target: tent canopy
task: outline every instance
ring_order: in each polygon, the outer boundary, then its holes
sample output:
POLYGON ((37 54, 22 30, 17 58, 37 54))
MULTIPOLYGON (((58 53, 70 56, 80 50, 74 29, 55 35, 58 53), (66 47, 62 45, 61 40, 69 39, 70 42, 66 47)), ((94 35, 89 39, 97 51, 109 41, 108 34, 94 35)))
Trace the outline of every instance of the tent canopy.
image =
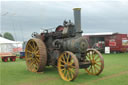
POLYGON ((11 43, 13 44, 20 43, 18 42, 6 39, 2 37, 0 37, 0 44, 6 44, 4 43, 8 44, 6 43, 10 44, 8 43, 12 44, 11 43))
POLYGON ((22 50, 22 46, 23 42, 18 41, 14 41, 6 39, 2 37, 0 37, 0 53, 2 53, 13 52, 15 48, 21 48, 22 50))

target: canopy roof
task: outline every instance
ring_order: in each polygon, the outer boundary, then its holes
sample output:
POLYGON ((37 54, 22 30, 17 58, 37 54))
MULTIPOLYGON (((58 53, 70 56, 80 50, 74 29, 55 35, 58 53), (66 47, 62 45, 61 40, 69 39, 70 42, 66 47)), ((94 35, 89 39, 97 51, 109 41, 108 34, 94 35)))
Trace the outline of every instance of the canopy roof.
POLYGON ((85 35, 90 36, 103 35, 108 35, 119 34, 116 32, 103 32, 101 33, 82 33, 83 37, 85 35))
POLYGON ((0 37, 0 44, 6 44, 10 43, 15 44, 20 42, 18 42, 6 39, 2 37, 0 37))

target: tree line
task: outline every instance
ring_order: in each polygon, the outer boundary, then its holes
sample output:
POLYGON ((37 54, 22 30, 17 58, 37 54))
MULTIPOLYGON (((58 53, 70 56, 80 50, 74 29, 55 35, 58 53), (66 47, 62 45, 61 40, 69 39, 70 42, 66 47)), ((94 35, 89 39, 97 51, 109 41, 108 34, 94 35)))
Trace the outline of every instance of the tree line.
POLYGON ((0 32, 0 37, 3 37, 7 39, 15 41, 15 40, 12 34, 8 32, 6 32, 2 35, 0 32))

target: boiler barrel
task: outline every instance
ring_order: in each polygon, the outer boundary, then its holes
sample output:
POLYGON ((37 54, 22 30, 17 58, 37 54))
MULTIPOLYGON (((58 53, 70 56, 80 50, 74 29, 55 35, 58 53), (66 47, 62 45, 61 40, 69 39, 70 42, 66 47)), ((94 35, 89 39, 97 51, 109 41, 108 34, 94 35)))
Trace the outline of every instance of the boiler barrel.
POLYGON ((80 52, 81 53, 86 52, 87 48, 88 48, 88 44, 87 40, 83 37, 76 37, 74 38, 70 38, 66 40, 63 40, 62 45, 63 43, 63 49, 68 51, 75 52, 80 52))

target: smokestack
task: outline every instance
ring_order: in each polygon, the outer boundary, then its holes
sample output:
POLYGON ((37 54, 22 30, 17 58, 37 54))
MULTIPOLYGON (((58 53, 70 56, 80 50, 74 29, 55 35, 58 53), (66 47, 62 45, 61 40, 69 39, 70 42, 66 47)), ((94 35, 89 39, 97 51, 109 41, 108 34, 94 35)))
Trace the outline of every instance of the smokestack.
POLYGON ((76 8, 72 9, 74 10, 74 16, 75 28, 77 35, 81 35, 81 31, 82 33, 81 28, 81 8, 76 8))

